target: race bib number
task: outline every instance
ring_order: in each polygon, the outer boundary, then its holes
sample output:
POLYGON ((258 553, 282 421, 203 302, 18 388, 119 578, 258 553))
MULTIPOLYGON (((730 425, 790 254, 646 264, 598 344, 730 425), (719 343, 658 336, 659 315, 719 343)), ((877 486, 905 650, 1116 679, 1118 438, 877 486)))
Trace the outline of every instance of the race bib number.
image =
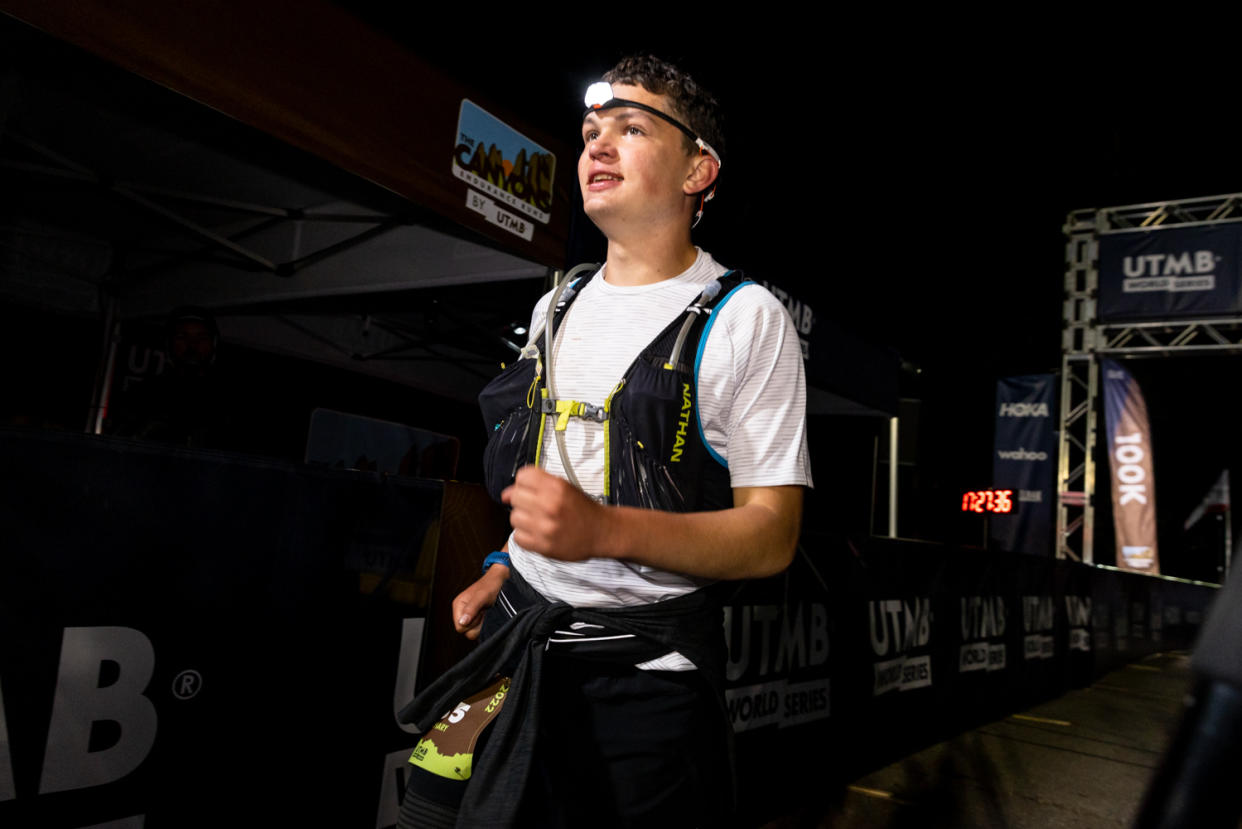
POLYGON ((454 780, 467 780, 471 775, 474 750, 479 737, 487 726, 496 716, 502 707, 510 686, 510 677, 500 677, 492 685, 460 702, 431 727, 416 746, 408 762, 438 776, 454 780))

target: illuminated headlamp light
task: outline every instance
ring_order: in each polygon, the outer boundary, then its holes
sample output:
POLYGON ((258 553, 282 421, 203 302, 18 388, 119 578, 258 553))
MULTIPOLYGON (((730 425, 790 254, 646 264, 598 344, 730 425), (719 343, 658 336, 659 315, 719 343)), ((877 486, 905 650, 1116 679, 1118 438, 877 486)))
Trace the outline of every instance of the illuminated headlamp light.
POLYGON ((643 110, 660 118, 677 128, 690 138, 702 151, 713 158, 719 166, 723 166, 719 154, 706 142, 680 121, 661 111, 643 103, 615 97, 610 83, 603 81, 592 83, 587 89, 584 100, 587 109, 584 113, 584 118, 594 111, 622 107, 630 107, 643 110))

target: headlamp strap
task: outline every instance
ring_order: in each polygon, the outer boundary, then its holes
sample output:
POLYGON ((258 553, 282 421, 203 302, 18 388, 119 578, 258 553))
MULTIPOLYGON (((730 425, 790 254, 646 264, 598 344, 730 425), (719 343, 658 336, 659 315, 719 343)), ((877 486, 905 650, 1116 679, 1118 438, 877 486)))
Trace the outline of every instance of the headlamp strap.
POLYGON ((613 93, 611 84, 604 80, 590 85, 583 100, 588 108, 584 113, 583 119, 593 111, 622 107, 636 108, 645 111, 658 117, 680 130, 704 152, 715 160, 719 166, 723 166, 720 156, 710 145, 683 123, 668 114, 646 104, 631 100, 615 97, 613 93))

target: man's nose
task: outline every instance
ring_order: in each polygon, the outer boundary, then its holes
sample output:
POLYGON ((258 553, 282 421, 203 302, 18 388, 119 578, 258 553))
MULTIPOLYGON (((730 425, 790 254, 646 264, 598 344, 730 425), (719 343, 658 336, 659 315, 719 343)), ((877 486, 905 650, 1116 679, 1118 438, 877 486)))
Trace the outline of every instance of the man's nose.
POLYGON ((610 156, 614 150, 613 138, 610 131, 601 129, 596 139, 589 144, 588 150, 590 158, 595 159, 601 156, 610 156))

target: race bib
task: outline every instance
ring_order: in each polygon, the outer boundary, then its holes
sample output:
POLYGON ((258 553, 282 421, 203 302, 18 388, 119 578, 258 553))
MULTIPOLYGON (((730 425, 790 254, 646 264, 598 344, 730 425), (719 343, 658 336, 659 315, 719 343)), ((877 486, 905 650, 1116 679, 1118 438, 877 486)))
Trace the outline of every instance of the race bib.
POLYGON ((501 709, 510 685, 510 677, 500 677, 492 685, 461 702, 433 725, 416 746, 408 762, 438 776, 454 780, 467 780, 471 775, 474 748, 480 735, 501 709))

